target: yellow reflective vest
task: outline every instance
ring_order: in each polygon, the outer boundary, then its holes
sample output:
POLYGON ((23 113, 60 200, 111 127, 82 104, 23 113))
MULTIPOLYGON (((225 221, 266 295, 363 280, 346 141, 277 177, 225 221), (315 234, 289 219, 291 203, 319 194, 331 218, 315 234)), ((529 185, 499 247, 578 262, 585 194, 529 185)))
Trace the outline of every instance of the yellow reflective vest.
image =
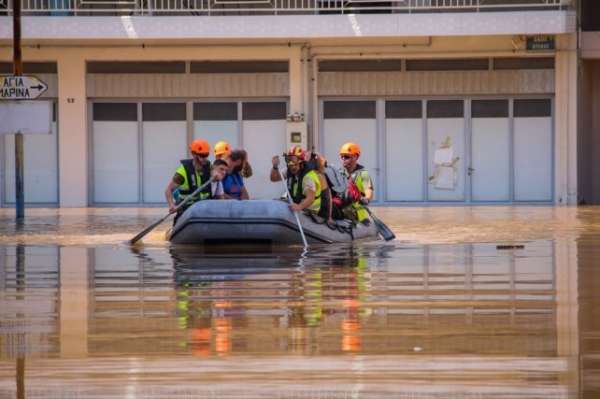
POLYGON ((288 186, 292 199, 295 203, 299 203, 303 201, 305 197, 304 194, 304 179, 309 179, 313 181, 315 186, 315 199, 307 209, 316 213, 318 213, 321 207, 321 198, 322 188, 318 174, 313 169, 298 176, 288 176, 288 186))
MULTIPOLYGON (((372 182, 368 172, 362 165, 358 165, 354 172, 350 174, 344 169, 343 171, 345 175, 352 179, 363 196, 365 194, 365 185, 372 187, 372 182)), ((358 223, 368 219, 369 215, 363 204, 355 200, 351 205, 356 212, 358 223)))
MULTIPOLYGON (((199 187, 210 178, 210 165, 204 165, 202 170, 199 171, 195 168, 191 159, 181 160, 181 165, 177 168, 176 173, 183 177, 184 181, 176 190, 176 198, 177 202, 181 202, 195 191, 199 187)), ((197 195, 192 200, 192 202, 206 199, 210 199, 212 194, 210 185, 202 190, 199 195, 197 195)))

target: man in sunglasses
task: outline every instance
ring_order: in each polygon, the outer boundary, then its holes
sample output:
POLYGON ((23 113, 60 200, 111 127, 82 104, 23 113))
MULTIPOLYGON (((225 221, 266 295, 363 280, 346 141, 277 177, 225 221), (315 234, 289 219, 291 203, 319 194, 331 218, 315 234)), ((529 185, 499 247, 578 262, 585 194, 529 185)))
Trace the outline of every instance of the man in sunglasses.
POLYGON ((358 159, 360 156, 361 150, 359 145, 351 142, 347 142, 340 149, 340 155, 343 165, 343 173, 348 179, 348 187, 347 191, 348 203, 343 210, 344 215, 349 218, 365 224, 369 223, 369 215, 366 206, 373 198, 373 184, 368 172, 363 166, 358 163, 358 159))
MULTIPOLYGON (((181 164, 177 169, 171 181, 168 185, 165 191, 165 196, 171 213, 175 212, 176 205, 194 192, 200 186, 211 178, 211 165, 208 159, 210 151, 210 146, 207 141, 198 139, 193 141, 190 145, 191 159, 181 160, 181 164)), ((194 202, 201 200, 212 198, 212 187, 209 185, 192 199, 187 205, 181 208, 187 208, 194 202)), ((179 208, 175 221, 178 217, 185 209, 179 208)))
POLYGON ((316 213, 320 212, 322 203, 321 198, 322 188, 319 176, 315 170, 307 167, 306 156, 306 152, 299 146, 292 146, 285 157, 287 164, 287 170, 282 177, 278 171, 279 163, 279 156, 274 156, 272 160, 273 167, 270 174, 270 180, 273 182, 281 181, 283 178, 287 180, 287 185, 293 202, 289 207, 294 211, 300 211, 307 210, 316 213))

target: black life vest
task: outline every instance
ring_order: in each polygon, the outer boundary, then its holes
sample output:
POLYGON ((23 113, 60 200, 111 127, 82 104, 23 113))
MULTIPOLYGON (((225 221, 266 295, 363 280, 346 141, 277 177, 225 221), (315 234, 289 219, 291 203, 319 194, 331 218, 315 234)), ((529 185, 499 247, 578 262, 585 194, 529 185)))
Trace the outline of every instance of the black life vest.
MULTIPOLYGON (((180 194, 184 196, 192 194, 200 186, 206 182, 210 180, 211 176, 210 172, 211 168, 210 162, 203 164, 200 173, 200 177, 201 181, 199 183, 196 178, 196 171, 193 163, 193 159, 186 159, 180 161, 185 171, 188 184, 188 190, 180 190, 180 194)), ((208 184, 200 193, 200 199, 210 199, 213 197, 211 184, 208 184)))

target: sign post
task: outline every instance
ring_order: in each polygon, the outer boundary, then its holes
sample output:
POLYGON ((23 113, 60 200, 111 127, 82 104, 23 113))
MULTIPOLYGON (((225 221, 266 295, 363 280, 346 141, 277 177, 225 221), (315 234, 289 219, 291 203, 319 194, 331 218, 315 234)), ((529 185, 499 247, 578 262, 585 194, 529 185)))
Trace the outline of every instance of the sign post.
MULTIPOLYGON (((19 130, 15 135, 15 192, 16 218, 17 222, 24 220, 24 178, 23 135, 19 130)), ((14 64, 13 69, 14 75, 18 77, 22 75, 21 29, 21 0, 13 0, 13 60, 14 64)))
POLYGON ((17 224, 22 223, 24 215, 24 134, 49 134, 51 130, 51 106, 49 102, 18 101, 22 100, 34 100, 49 88, 46 84, 34 76, 24 76, 21 47, 21 0, 13 0, 13 76, 0 77, 0 121, 0 134, 15 134, 15 192, 16 220, 17 224))
POLYGON ((0 115, 3 115, 3 125, 0 129, 10 129, 15 135, 15 206, 17 223, 21 223, 25 217, 25 183, 23 133, 48 133, 48 128, 44 122, 50 123, 50 112, 47 104, 23 103, 14 103, 15 100, 32 100, 38 97, 48 89, 48 85, 34 76, 23 76, 23 56, 21 52, 21 0, 13 0, 13 76, 0 77, 0 100, 7 100, 12 101, 5 105, 0 104, 0 115), (36 116, 41 117, 45 120, 37 120, 36 116))

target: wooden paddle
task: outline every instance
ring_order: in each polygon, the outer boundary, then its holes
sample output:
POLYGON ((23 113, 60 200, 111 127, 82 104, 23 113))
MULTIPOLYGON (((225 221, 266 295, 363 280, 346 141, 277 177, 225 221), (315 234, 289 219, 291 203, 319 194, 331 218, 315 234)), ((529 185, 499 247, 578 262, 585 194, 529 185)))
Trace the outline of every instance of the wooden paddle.
POLYGON ((190 201, 193 197, 197 195, 213 181, 210 179, 199 187, 191 194, 186 197, 182 202, 175 207, 175 212, 170 212, 165 216, 150 225, 143 230, 129 241, 130 244, 133 245, 142 238, 159 225, 178 210, 184 205, 190 201))
POLYGON ((395 235, 388 226, 375 216, 368 207, 364 206, 364 207, 367 211, 371 217, 379 233, 385 241, 389 241, 395 239, 395 235))

